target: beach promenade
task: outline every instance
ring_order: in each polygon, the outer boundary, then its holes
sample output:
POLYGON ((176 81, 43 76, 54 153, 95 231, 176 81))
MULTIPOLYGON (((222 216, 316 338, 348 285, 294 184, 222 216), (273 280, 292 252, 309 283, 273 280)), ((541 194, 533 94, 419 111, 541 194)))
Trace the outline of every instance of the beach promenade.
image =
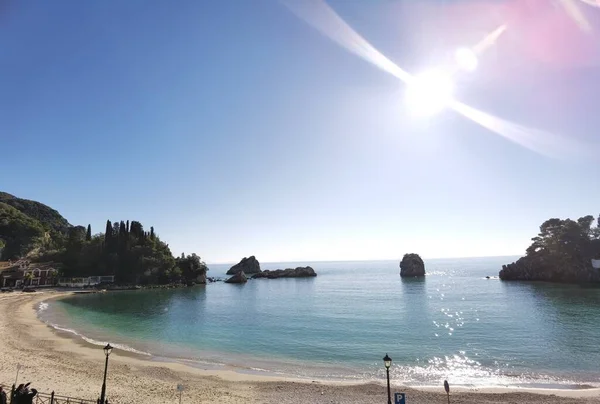
MULTIPOLYGON (((114 350, 111 356, 107 382, 107 396, 111 403, 177 403, 179 398, 176 386, 181 383, 186 386, 183 396, 184 403, 339 403, 381 404, 388 401, 383 379, 381 384, 357 384, 288 379, 238 373, 235 369, 205 370, 189 367, 181 364, 152 361, 147 358, 114 350)), ((18 292, 0 295, 0 381, 8 391, 14 381, 18 363, 24 366, 19 375, 19 383, 32 382, 31 386, 42 392, 54 391, 60 395, 96 400, 99 395, 102 381, 104 356, 102 348, 57 332, 37 319, 35 308, 43 300, 64 295, 63 292, 49 292, 27 294, 18 292)), ((556 403, 560 395, 560 403, 600 403, 600 390, 533 390, 536 394, 523 390, 496 390, 461 391, 453 388, 451 403, 556 403)), ((446 397, 442 388, 416 390, 393 386, 393 390, 407 393, 407 403, 446 403, 446 397)))

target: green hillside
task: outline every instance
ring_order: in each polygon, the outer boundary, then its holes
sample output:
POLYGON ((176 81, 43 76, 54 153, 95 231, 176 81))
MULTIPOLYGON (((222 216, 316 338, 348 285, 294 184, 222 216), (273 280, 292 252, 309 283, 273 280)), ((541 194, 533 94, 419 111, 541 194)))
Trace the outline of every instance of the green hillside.
POLYGON ((4 192, 0 192, 0 202, 7 204, 33 219, 37 220, 46 231, 56 232, 65 234, 71 226, 67 220, 57 211, 39 202, 19 198, 4 192))
POLYGON ((147 232, 140 222, 133 220, 111 222, 107 221, 104 233, 93 234, 91 226, 72 226, 55 210, 39 202, 21 199, 0 191, 0 260, 11 260, 25 257, 33 262, 50 261, 60 264, 62 275, 67 276, 114 275, 117 282, 130 284, 205 283, 207 267, 196 254, 174 258, 166 243, 161 240, 152 227, 147 232))
POLYGON ((0 261, 15 258, 24 255, 42 242, 45 232, 43 227, 39 222, 5 203, 0 202, 0 247, 2 247, 0 255, 0 261))

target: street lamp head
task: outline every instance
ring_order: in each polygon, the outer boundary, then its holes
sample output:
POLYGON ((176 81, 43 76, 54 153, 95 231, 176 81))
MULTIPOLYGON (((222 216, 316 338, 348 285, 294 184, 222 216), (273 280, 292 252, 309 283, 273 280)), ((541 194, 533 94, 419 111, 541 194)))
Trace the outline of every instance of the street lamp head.
POLYGON ((107 344, 103 349, 105 354, 107 357, 111 354, 113 347, 109 344, 107 344))
POLYGON ((383 357, 384 364, 386 369, 389 369, 391 367, 392 359, 386 354, 384 358, 383 357))

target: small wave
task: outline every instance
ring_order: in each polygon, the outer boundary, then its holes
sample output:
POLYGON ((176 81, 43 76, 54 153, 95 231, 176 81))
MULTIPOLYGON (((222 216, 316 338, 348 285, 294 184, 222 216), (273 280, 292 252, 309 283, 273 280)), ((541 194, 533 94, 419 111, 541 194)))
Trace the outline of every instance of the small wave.
POLYGON ((42 312, 48 309, 49 305, 49 303, 43 301, 39 303, 38 309, 38 313, 42 312))
MULTIPOLYGON (((60 326, 49 322, 44 322, 56 330, 69 333, 74 335, 78 337, 91 344, 99 346, 104 346, 109 342, 96 340, 86 336, 72 329, 66 328, 60 326)), ((142 351, 136 349, 123 344, 117 344, 111 343, 112 347, 116 349, 128 352, 142 355, 147 356, 152 356, 150 353, 142 351)))

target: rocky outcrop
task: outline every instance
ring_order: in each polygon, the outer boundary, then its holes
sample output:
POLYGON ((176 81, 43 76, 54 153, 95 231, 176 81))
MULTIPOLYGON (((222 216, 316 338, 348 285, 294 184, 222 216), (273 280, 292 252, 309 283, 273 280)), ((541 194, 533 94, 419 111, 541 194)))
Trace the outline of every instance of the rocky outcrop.
POLYGON ((504 265, 499 273, 500 279, 506 281, 516 280, 525 281, 543 281, 561 283, 577 283, 581 284, 600 283, 600 271, 594 267, 594 261, 600 257, 600 216, 595 227, 591 224, 596 220, 593 216, 589 215, 575 220, 554 218, 546 220, 540 227, 538 235, 532 239, 532 244, 527 248, 525 256, 510 264, 504 265))
POLYGON ((246 283, 248 280, 243 270, 235 274, 224 282, 229 283, 237 284, 246 283))
POLYGON ((261 272, 260 265, 258 261, 255 256, 251 256, 247 258, 244 258, 237 264, 233 266, 227 271, 227 275, 233 275, 238 273, 242 271, 246 274, 255 274, 261 272))
POLYGON ((268 270, 263 271, 257 274, 252 277, 254 279, 265 278, 269 279, 286 278, 316 277, 317 275, 313 268, 309 266, 304 267, 298 267, 294 269, 290 268, 286 269, 268 270))
POLYGON ((405 254, 400 264, 400 277, 421 277, 425 276, 425 269, 424 262, 418 254, 410 253, 412 254, 405 254))
POLYGON ((570 260, 561 262, 557 259, 548 259, 539 255, 525 256, 510 264, 504 265, 499 273, 499 279, 506 281, 516 280, 523 281, 541 281, 561 283, 600 283, 600 271, 592 266, 591 259, 577 259, 574 257, 570 260))

